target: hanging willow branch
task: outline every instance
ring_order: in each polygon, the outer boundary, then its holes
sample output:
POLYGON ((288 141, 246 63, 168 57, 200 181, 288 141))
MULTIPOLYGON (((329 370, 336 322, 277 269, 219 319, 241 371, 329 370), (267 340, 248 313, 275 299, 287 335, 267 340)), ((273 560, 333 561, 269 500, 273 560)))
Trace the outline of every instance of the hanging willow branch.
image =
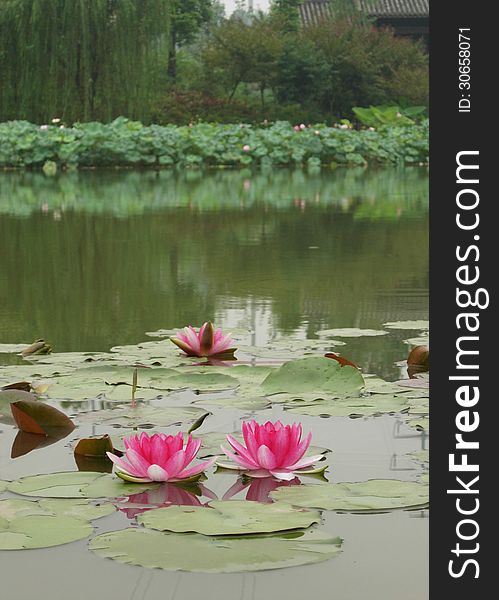
POLYGON ((66 122, 96 120, 109 121, 120 114, 137 119, 146 119, 152 91, 156 78, 160 72, 159 63, 168 51, 171 0, 0 0, 0 121, 20 118, 44 124, 54 117, 63 118, 66 122))

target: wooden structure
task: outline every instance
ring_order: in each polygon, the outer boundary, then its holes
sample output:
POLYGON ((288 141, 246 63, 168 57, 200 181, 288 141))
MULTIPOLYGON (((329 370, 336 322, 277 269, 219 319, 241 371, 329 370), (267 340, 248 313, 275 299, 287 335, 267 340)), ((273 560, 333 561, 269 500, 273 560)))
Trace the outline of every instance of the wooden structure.
MULTIPOLYGON (((395 35, 421 39, 428 45, 429 27, 429 0, 352 0, 358 11, 371 18, 378 28, 390 27, 394 30, 395 35)), ((334 0, 304 0, 299 8, 302 25, 317 24, 323 20, 331 17, 334 11, 334 0)))

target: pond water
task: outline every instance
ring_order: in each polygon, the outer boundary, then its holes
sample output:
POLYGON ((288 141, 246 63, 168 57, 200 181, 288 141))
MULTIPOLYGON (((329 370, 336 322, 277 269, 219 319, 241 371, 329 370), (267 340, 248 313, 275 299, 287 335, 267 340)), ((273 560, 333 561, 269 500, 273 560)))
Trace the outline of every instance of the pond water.
MULTIPOLYGON (((0 173, 0 344, 29 343, 38 338, 45 338, 56 352, 109 352, 110 348, 154 340, 147 333, 215 320, 216 325, 240 334, 248 347, 263 347, 283 342, 300 347, 301 340, 322 340, 319 330, 351 328, 387 331, 385 335, 349 337, 330 335, 330 349, 360 364, 363 372, 391 381, 407 377, 403 364, 411 346, 405 340, 421 336, 421 329, 384 329, 383 323, 428 319, 428 177, 426 169, 378 170, 348 169, 324 172, 280 171, 261 173, 224 171, 183 173, 109 171, 69 173, 50 178, 38 173, 0 173)), ((266 600, 274 595, 291 600, 322 596, 346 600, 422 600, 427 597, 428 527, 427 510, 397 511, 380 514, 323 513, 322 529, 344 539, 340 556, 318 564, 260 572, 211 574, 145 569, 108 560, 88 551, 87 540, 48 549, 0 552, 3 590, 7 586, 9 600, 24 600, 36 594, 54 600, 87 598, 98 593, 111 598, 189 600, 204 596, 228 600, 266 600)), ((241 418, 300 420, 306 431, 313 430, 315 445, 330 449, 327 478, 333 482, 391 479, 418 481, 423 464, 407 454, 428 448, 428 433, 408 426, 403 415, 325 418, 289 413, 278 404, 259 410, 209 406, 216 393, 204 396, 211 414, 198 433, 237 431, 241 418)), ((71 448, 74 441, 90 433, 106 433, 104 425, 83 423, 67 438, 13 459, 9 457, 18 430, 0 420, 0 480, 13 480, 21 476, 76 469, 71 448)), ((210 475, 204 485, 220 498, 235 482, 234 474, 210 475)), ((95 521, 96 533, 119 529, 129 524, 125 511, 95 521)), ((192 392, 179 392, 151 403, 159 407, 198 400, 192 392)), ((0 353, 0 365, 10 373, 26 362, 13 353, 0 353)), ((68 413, 76 415, 86 407, 96 408, 95 401, 77 404, 55 402, 68 413)), ((268 364, 273 358, 258 360, 242 354, 242 363, 268 364)), ((235 497, 245 498, 247 489, 235 497)))

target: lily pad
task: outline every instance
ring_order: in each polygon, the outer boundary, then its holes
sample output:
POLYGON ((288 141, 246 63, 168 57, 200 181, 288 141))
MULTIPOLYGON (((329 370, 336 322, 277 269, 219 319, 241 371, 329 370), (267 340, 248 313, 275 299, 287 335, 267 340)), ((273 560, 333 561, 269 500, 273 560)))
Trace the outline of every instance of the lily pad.
POLYGON ((185 372, 169 377, 164 383, 170 390, 187 388, 193 390, 202 392, 207 391, 214 391, 232 389, 239 386, 238 380, 231 376, 218 373, 195 373, 185 372))
POLYGON ((408 408, 408 405, 405 399, 401 397, 384 395, 377 395, 363 396, 359 398, 327 399, 320 399, 309 401, 298 399, 294 399, 284 404, 284 408, 289 412, 296 414, 302 414, 314 416, 321 416, 323 415, 341 417, 339 416, 369 416, 374 415, 396 413, 408 408))
POLYGON ((0 353, 19 353, 23 350, 29 345, 27 344, 12 344, 0 343, 0 353))
POLYGON ((407 320, 403 321, 390 322, 384 323, 383 326, 389 329, 412 330, 428 330, 429 326, 429 320, 407 320))
POLYGON ((50 547, 60 545, 88 537, 94 531, 90 521, 113 513, 116 507, 109 505, 96 506, 84 501, 64 500, 52 500, 38 501, 15 499, 0 500, 0 550, 15 550, 50 547))
POLYGON ((428 504, 429 487, 417 482, 394 480, 383 480, 379 479, 355 483, 327 483, 314 485, 282 487, 271 493, 272 499, 303 507, 311 507, 324 510, 332 510, 352 512, 377 511, 425 506, 428 504))
POLYGON ((139 405, 135 407, 127 406, 103 410, 81 413, 78 415, 79 421, 110 425, 116 425, 131 428, 143 428, 151 425, 165 427, 177 424, 190 424, 208 414, 206 410, 195 407, 159 407, 139 405))
POLYGON ((90 543, 90 549, 100 556, 110 558, 119 562, 151 568, 158 568, 176 571, 207 572, 222 572, 227 573, 264 570, 291 567, 325 561, 338 555, 341 551, 341 539, 320 531, 295 532, 276 536, 261 536, 237 538, 216 538, 195 534, 179 534, 155 531, 148 529, 129 528, 125 530, 106 533, 93 538, 90 543))
POLYGON ((263 390, 268 394, 283 392, 299 393, 319 390, 340 396, 351 395, 356 395, 365 385, 362 375, 356 368, 349 366, 342 367, 338 362, 322 357, 311 357, 288 362, 268 375, 262 384, 263 390))
POLYGON ((349 337, 372 337, 386 335, 389 333, 387 331, 370 329, 350 328, 335 328, 333 329, 325 329, 317 331, 316 334, 320 336, 326 336, 349 337))
POLYGON ((7 486, 9 482, 1 480, 0 481, 0 493, 7 489, 7 486))
POLYGON ((124 497, 150 489, 154 489, 158 487, 156 483, 138 484, 128 484, 111 475, 93 472, 81 472, 62 472, 44 475, 36 475, 24 477, 8 484, 7 489, 14 493, 27 496, 50 498, 111 498, 124 497))
POLYGON ((193 404, 201 404, 211 406, 229 407, 241 410, 251 410, 249 411, 261 410, 269 408, 271 405, 269 398, 262 396, 250 397, 246 397, 232 396, 234 397, 216 398, 202 398, 193 404))
POLYGON ((205 506, 174 506, 148 511, 137 518, 138 522, 148 528, 163 531, 169 531, 180 533, 195 532, 210 536, 227 535, 239 535, 263 533, 271 533, 281 531, 306 528, 315 523, 320 523, 320 512, 296 508, 282 503, 270 503, 249 502, 242 500, 235 501, 214 501, 205 506))

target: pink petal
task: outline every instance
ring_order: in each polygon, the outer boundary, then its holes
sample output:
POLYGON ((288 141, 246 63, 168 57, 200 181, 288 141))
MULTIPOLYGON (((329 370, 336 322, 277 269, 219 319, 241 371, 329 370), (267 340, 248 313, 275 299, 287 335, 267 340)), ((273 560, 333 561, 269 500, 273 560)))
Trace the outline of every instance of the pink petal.
POLYGON ((165 482, 169 480, 169 475, 167 471, 157 464, 152 464, 147 470, 147 477, 152 481, 161 482, 165 482))
POLYGON ((289 446, 290 450, 285 458, 286 462, 286 467, 291 464, 295 464, 296 462, 300 460, 307 450, 310 444, 312 438, 312 434, 310 432, 305 439, 295 447, 289 446))
POLYGON ((275 456, 268 446, 262 445, 258 450, 258 461, 261 467, 268 470, 274 469, 277 465, 275 456))
POLYGON ((271 473, 274 477, 280 480, 289 481, 293 480, 296 476, 293 472, 286 470, 272 470, 271 473))
POLYGON ((254 463, 250 463, 247 461, 241 456, 233 453, 227 450, 222 446, 221 447, 222 451, 232 460, 246 470, 255 470, 254 463))
POLYGON ((287 466, 287 469, 294 470, 304 468, 309 466, 323 459, 325 457, 322 455, 316 455, 312 456, 303 458, 292 465, 287 466))
POLYGON ((132 476, 137 477, 143 477, 144 473, 141 471, 139 471, 127 462, 121 458, 109 452, 106 453, 109 458, 119 469, 132 476))
POLYGON ((234 342, 229 333, 219 339, 213 343, 210 354, 217 354, 222 352, 230 347, 234 342))
POLYGON ((161 465, 165 464, 170 454, 168 445, 162 437, 158 435, 151 437, 150 462, 157 465, 161 465))
POLYGON ((150 463, 143 458, 139 453, 130 448, 126 452, 125 456, 127 460, 137 472, 141 473, 141 476, 145 476, 150 463))
POLYGON ((169 473, 171 479, 177 477, 178 473, 182 470, 184 463, 185 454, 183 450, 179 450, 171 455, 168 459, 162 466, 163 469, 169 473))
POLYGON ((215 462, 217 458, 214 458, 209 460, 201 462, 191 468, 182 470, 179 474, 176 475, 175 479, 183 479, 191 477, 200 473, 212 466, 215 462))
POLYGON ((245 443, 249 454, 252 458, 255 463, 257 462, 258 458, 258 447, 259 447, 254 434, 254 426, 255 422, 250 423, 242 422, 242 430, 245 443))
POLYGON ((189 435, 184 451, 184 461, 183 468, 187 467, 194 458, 198 452, 201 445, 201 439, 197 439, 195 440, 189 435))
POLYGON ((197 356, 197 354, 191 347, 189 343, 185 340, 181 339, 178 337, 171 337, 170 340, 189 356, 197 356))
POLYGON ((253 459, 251 455, 246 448, 239 443, 233 436, 227 434, 227 440, 234 450, 248 463, 252 464, 255 468, 259 468, 259 464, 253 459))
POLYGON ((275 456, 277 465, 287 464, 286 459, 289 447, 289 440, 290 434, 288 428, 283 427, 276 431, 273 442, 272 446, 272 450, 275 456))

